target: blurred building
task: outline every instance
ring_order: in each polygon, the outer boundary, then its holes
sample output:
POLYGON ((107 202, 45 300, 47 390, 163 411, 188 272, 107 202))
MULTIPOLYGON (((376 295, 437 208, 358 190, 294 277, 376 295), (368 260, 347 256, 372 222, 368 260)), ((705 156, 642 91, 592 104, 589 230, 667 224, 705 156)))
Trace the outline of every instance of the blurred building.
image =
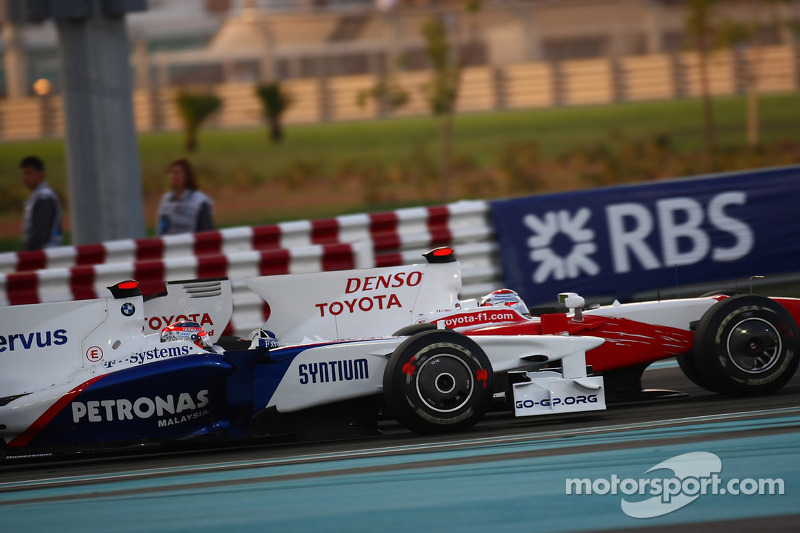
MULTIPOLYGON (((205 2, 205 17, 225 14, 201 50, 159 50, 152 56, 159 84, 214 83, 270 79, 285 79, 381 73, 393 67, 410 72, 429 68, 420 27, 432 13, 450 13, 451 23, 458 35, 462 64, 500 66, 517 63, 681 52, 687 48, 685 2, 678 0, 487 0, 476 15, 468 15, 460 7, 463 2, 375 0, 218 0, 205 2)), ((773 3, 771 8, 752 11, 753 3, 729 1, 723 4, 718 15, 745 21, 758 20, 760 44, 788 44, 794 40, 787 26, 775 25, 776 18, 800 18, 799 3, 773 3)), ((137 25, 139 16, 130 18, 133 29, 137 25)))
MULTIPOLYGON (((215 91, 225 101, 213 124, 222 128, 260 125, 260 105, 254 95, 253 84, 281 80, 295 98, 286 118, 288 122, 364 119, 387 115, 381 105, 356 105, 357 95, 373 86, 386 74, 392 72, 410 94, 410 103, 393 115, 426 114, 428 108, 420 89, 431 72, 420 27, 432 14, 444 20, 452 33, 463 71, 458 109, 472 111, 589 104, 698 96, 700 90, 698 58, 689 48, 686 0, 484 0, 476 14, 465 13, 463 0, 148 0, 148 11, 127 15, 135 77, 134 106, 139 131, 178 129, 180 123, 174 109, 174 95, 182 86, 215 91)), ((14 27, 4 23, 0 83, 0 100, 0 139, 60 135, 63 129, 56 33, 52 23, 14 27), (51 94, 34 99, 34 82, 47 78, 51 94)), ((796 31, 784 22, 800 20, 800 0, 781 2, 730 0, 716 4, 715 18, 745 21, 757 30, 759 51, 742 47, 721 51, 710 65, 710 91, 716 95, 748 92, 754 66, 758 66, 758 89, 767 92, 791 91, 800 88, 800 59, 796 31)))
MULTIPOLYGON (((477 15, 464 14, 459 2, 416 0, 149 0, 147 12, 128 15, 129 35, 138 48, 134 58, 140 84, 172 85, 235 82, 376 73, 392 68, 411 71, 429 68, 419 27, 431 13, 453 12, 452 21, 459 35, 462 59, 465 64, 498 66, 533 61, 549 61, 681 52, 686 48, 686 2, 679 0, 486 0, 477 15)), ((718 10, 719 16, 759 22, 761 45, 795 42, 790 30, 773 22, 800 18, 800 1, 786 2, 724 1, 718 10)), ((26 51, 28 88, 38 78, 48 78, 57 93, 59 79, 55 32, 52 23, 24 26, 21 37, 26 51)))
MULTIPOLYGON (((215 9, 213 1, 181 0, 148 0, 149 11, 127 15, 130 40, 134 42, 144 42, 150 52, 196 48, 202 48, 221 25, 229 10, 228 2, 219 2, 225 9, 215 9)), ((51 20, 41 23, 32 23, 13 28, 10 21, 4 19, 2 29, 2 39, 0 50, 4 61, 0 63, 0 95, 5 96, 15 91, 9 91, 7 71, 9 67, 7 58, 14 45, 23 47, 25 56, 25 89, 27 94, 34 94, 32 87, 35 80, 44 78, 50 80, 54 91, 58 92, 60 88, 60 76, 55 23, 51 20)), ((0 3, 11 3, 19 0, 0 0, 0 3)))

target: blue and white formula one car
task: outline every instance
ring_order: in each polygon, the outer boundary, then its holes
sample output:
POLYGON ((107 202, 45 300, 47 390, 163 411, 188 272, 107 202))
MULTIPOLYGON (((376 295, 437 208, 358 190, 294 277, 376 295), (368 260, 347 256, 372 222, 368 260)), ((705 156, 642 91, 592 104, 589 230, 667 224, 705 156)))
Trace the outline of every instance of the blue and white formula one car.
MULTIPOLYGON (((507 393, 515 400, 517 416, 606 409, 602 377, 587 375, 586 352, 604 343, 601 338, 554 335, 469 337, 428 324, 412 325, 390 334, 386 328, 414 323, 414 318, 431 310, 452 308, 461 286, 459 265, 448 256, 445 262, 335 273, 315 275, 315 285, 289 283, 281 276, 249 279, 247 284, 270 302, 270 320, 248 340, 225 341, 218 338, 232 311, 229 280, 208 280, 170 284, 165 295, 145 300, 135 281, 122 282, 110 288, 111 295, 102 299, 0 308, 0 433, 6 454, 49 453, 195 439, 232 440, 291 433, 306 437, 376 434, 380 407, 408 428, 424 434, 465 430, 480 420, 493 396, 495 374, 514 372, 517 376, 507 393), (156 322, 182 321, 161 333, 148 333, 156 322), (311 307, 294 307, 296 290, 304 290, 311 307), (213 325, 213 347, 204 342, 203 329, 213 325), (375 331, 374 338, 362 338, 365 330, 375 331)), ((429 261, 437 262, 435 253, 428 253, 429 261)))

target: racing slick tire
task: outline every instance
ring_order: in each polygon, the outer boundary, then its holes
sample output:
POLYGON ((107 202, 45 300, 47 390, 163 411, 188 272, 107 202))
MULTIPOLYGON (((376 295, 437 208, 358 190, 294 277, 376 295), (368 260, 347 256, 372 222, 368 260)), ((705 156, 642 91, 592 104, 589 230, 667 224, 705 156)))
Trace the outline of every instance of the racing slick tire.
POLYGON ((733 396, 744 396, 770 394, 780 389, 792 378, 800 361, 800 332, 791 314, 777 302, 765 297, 753 295, 740 295, 724 299, 712 306, 702 317, 695 332, 692 357, 699 379, 710 385, 709 390, 733 396))
POLYGON ((717 296, 718 295, 723 295, 729 297, 742 294, 742 293, 735 289, 720 289, 716 290, 709 291, 704 293, 699 296, 700 298, 717 296))
MULTIPOLYGON (((703 378, 698 372, 695 358, 692 353, 677 356, 676 359, 681 370, 688 379, 701 388, 714 392, 719 392, 715 387, 713 382, 703 378)), ((742 294, 734 289, 716 289, 700 295, 701 298, 722 295, 729 297, 742 294)))
POLYGON ((400 344, 390 357, 386 367, 383 379, 385 403, 389 414, 407 428, 418 433, 427 434, 456 432, 470 428, 482 418, 493 396, 494 386, 494 376, 490 361, 481 348, 474 341, 459 333, 443 330, 429 330, 417 333, 400 344))
POLYGON ((419 324, 413 324, 405 326, 393 333, 393 336, 412 336, 420 332, 425 331, 434 330, 438 329, 437 324, 433 323, 423 323, 419 324))
POLYGON ((693 383, 699 387, 714 392, 720 392, 715 389, 714 384, 700 376, 699 372, 698 372, 694 354, 688 353, 689 354, 680 355, 676 357, 679 367, 685 376, 693 383))

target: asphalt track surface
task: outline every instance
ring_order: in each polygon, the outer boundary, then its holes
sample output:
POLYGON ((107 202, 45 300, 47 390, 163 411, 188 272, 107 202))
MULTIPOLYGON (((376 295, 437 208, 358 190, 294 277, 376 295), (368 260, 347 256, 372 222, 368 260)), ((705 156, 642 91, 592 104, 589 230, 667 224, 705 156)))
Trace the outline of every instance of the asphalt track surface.
POLYGON ((434 437, 416 435, 389 421, 381 423, 382 437, 315 443, 268 442, 233 448, 146 452, 131 455, 13 462, 0 466, 0 523, 3 531, 412 531, 674 531, 690 532, 800 531, 800 373, 778 394, 766 397, 733 399, 704 391, 691 384, 674 365, 660 364, 645 374, 644 386, 687 391, 689 399, 636 405, 616 405, 601 413, 516 419, 503 413, 494 413, 465 434, 434 437), (740 493, 692 493, 697 485, 670 485, 683 493, 654 497, 648 516, 635 518, 623 511, 623 501, 641 504, 654 493, 623 493, 643 486, 629 484, 643 478, 661 478, 664 484, 687 481, 671 469, 649 469, 674 457, 695 454, 715 454, 721 462, 722 488, 737 481, 740 493), (784 494, 755 493, 755 482, 764 479, 782 482, 784 494), (568 494, 569 479, 593 482, 593 494, 568 494), (608 489, 615 477, 630 483, 617 486, 616 494, 608 489), (650 516, 659 508, 662 516, 650 516))

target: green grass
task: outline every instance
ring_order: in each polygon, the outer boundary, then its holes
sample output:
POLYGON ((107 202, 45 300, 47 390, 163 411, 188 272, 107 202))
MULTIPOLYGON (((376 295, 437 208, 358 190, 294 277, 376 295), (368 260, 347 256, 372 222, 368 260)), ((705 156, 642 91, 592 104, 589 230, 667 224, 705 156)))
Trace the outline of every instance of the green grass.
MULTIPOLYGON (((464 114, 457 117, 455 129, 455 151, 471 156, 482 165, 492 165, 498 149, 511 142, 525 140, 538 142, 543 155, 554 156, 576 146, 606 142, 610 132, 617 131, 630 138, 659 134, 671 135, 677 148, 688 151, 700 149, 702 145, 702 117, 699 99, 595 106, 464 114)), ((191 157, 200 166, 207 166, 223 180, 238 169, 247 168, 265 179, 287 170, 292 162, 299 159, 322 161, 327 168, 351 159, 375 159, 390 162, 402 161, 416 146, 434 148, 438 140, 435 122, 430 116, 416 118, 288 126, 285 142, 277 146, 269 144, 264 129, 228 130, 203 130, 200 135, 200 147, 191 157)), ((800 136, 800 93, 761 96, 762 130, 766 141, 800 136)), ((146 180, 162 179, 168 162, 184 154, 180 132, 142 134, 138 137, 142 166, 146 180)), ((47 160, 51 180, 57 185, 62 184, 65 172, 63 141, 55 140, 5 142, 0 144, 0 163, 5 168, 14 167, 23 154, 37 153, 47 160)), ((721 145, 743 144, 745 138, 745 103, 742 97, 726 97, 713 100, 721 145)))
POLYGON ((0 237, 0 251, 15 251, 20 249, 22 242, 22 237, 0 237))
MULTIPOLYGON (((414 118, 287 126, 285 141, 278 146, 268 143, 266 129, 204 130, 199 134, 199 151, 189 156, 197 168, 201 183, 214 193, 224 189, 250 190, 257 185, 287 178, 302 163, 314 173, 329 177, 345 163, 376 161, 389 165, 406 164, 424 154, 434 163, 438 156, 438 134, 435 120, 429 116, 414 118)), ((454 152, 470 161, 474 169, 496 167, 500 150, 517 141, 535 142, 541 158, 554 158, 576 149, 597 146, 617 150, 620 138, 633 141, 668 135, 673 151, 686 154, 700 152, 703 147, 702 106, 697 98, 671 101, 465 114, 456 117, 454 136, 454 152)), ((46 160, 49 182, 64 195, 67 191, 63 139, 0 143, 0 165, 5 170, 0 181, 0 219, 18 217, 21 205, 27 195, 19 180, 18 162, 24 155, 35 154, 46 160)), ((166 187, 166 168, 170 161, 184 155, 182 135, 178 132, 140 134, 139 143, 144 190, 151 195, 166 187)), ((766 143, 787 140, 800 143, 800 93, 761 96, 760 103, 762 141, 766 143)), ((743 97, 721 97, 714 100, 719 146, 731 148, 745 145, 745 101, 743 97)), ((327 216, 346 211, 374 210, 378 205, 338 205, 333 198, 330 205, 299 206, 290 212, 292 218, 327 216)), ((264 213, 254 223, 277 220, 264 213)))
MULTIPOLYGON (((677 149, 688 152, 703 148, 701 101, 692 99, 658 102, 465 114, 456 117, 454 140, 456 153, 468 155, 481 166, 493 165, 499 148, 516 141, 536 141, 543 156, 556 156, 576 146, 608 142, 610 133, 618 132, 630 139, 663 134, 669 135, 677 149)), ((393 163, 405 160, 414 149, 424 147, 436 154, 438 137, 435 121, 428 116, 403 119, 288 126, 285 142, 277 146, 267 144, 264 130, 205 131, 201 133, 199 151, 192 157, 199 165, 223 170, 222 175, 231 176, 244 169, 255 173, 259 179, 266 179, 287 171, 294 160, 320 161, 329 172, 343 162, 356 159, 372 159, 393 163)), ((800 139, 800 93, 761 97, 763 140, 767 142, 791 137, 800 139)), ((720 145, 738 145, 745 143, 745 103, 742 97, 715 98, 714 105, 720 145)), ((182 153, 181 138, 177 133, 141 135, 140 143, 145 171, 163 174, 163 167, 176 155, 182 153)))

